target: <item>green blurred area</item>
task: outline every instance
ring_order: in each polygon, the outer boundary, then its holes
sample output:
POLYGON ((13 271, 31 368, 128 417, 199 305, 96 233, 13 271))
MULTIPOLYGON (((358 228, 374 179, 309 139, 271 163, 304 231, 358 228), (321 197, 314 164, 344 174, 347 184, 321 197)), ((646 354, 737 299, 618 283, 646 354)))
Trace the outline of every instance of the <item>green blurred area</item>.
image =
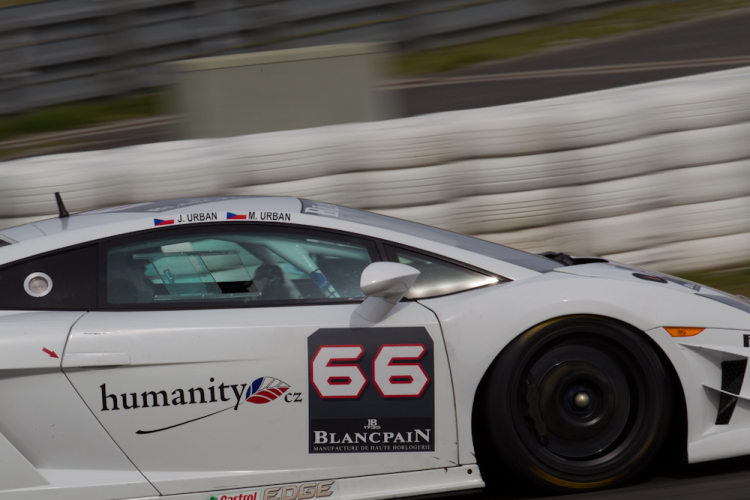
POLYGON ((750 297, 750 263, 745 267, 743 267, 721 270, 698 272, 680 274, 680 277, 692 281, 736 295, 737 294, 750 297))
POLYGON ((48 0, 0 0, 0 8, 12 7, 22 5, 34 3, 40 3, 48 0))
POLYGON ((542 27, 519 33, 467 44, 432 50, 420 51, 400 56, 396 63, 396 72, 408 74, 433 73, 452 70, 478 63, 516 57, 541 51, 547 48, 601 38, 612 35, 641 30, 703 17, 720 11, 750 7, 750 0, 685 0, 671 2, 620 8, 609 11, 587 20, 542 27))
POLYGON ((163 96, 158 93, 146 94, 117 99, 94 100, 40 108, 24 114, 0 117, 0 141, 6 140, 25 135, 68 130, 107 122, 154 116, 160 113, 162 109, 161 100, 163 96))

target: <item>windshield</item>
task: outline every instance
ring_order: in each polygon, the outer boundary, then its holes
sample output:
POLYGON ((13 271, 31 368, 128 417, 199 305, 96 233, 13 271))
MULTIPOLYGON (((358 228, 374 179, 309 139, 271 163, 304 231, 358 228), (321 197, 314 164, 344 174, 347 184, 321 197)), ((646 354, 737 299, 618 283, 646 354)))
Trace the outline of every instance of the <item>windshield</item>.
POLYGON ((421 224, 364 211, 302 199, 302 213, 340 219, 346 221, 358 223, 402 233, 458 248, 507 262, 528 269, 543 273, 562 266, 560 264, 546 258, 479 239, 421 224))

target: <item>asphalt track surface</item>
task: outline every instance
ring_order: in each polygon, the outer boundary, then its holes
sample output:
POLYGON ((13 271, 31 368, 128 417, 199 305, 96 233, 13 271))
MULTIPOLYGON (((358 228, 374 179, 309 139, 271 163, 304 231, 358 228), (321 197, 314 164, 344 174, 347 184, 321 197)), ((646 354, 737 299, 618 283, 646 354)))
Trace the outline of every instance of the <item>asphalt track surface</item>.
POLYGON ((562 96, 746 66, 750 65, 750 9, 743 9, 723 13, 706 19, 627 34, 608 39, 553 49, 539 54, 471 67, 446 73, 402 80, 391 85, 390 90, 401 92, 407 116, 444 111, 493 106, 562 96))
POLYGON ((633 482, 625 486, 604 491, 552 496, 526 491, 521 487, 510 485, 506 488, 487 489, 480 493, 465 492, 443 497, 440 500, 530 500, 534 499, 557 500, 644 500, 652 499, 665 500, 741 500, 750 499, 750 456, 692 465, 675 462, 666 464, 655 462, 633 482))

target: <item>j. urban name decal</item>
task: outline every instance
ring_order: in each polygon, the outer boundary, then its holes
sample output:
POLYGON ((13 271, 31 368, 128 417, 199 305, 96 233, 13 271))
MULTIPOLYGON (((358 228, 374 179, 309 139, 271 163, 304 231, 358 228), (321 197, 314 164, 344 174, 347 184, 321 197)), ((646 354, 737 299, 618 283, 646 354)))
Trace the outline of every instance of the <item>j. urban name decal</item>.
MULTIPOLYGON (((237 410, 240 405, 245 403, 258 404, 266 404, 280 398, 287 403, 303 402, 301 393, 290 391, 290 385, 276 378, 267 376, 258 378, 249 384, 227 384, 223 383, 206 387, 194 387, 187 389, 178 388, 171 391, 163 390, 144 391, 140 393, 123 393, 119 395, 109 393, 105 384, 101 384, 102 411, 115 411, 170 407, 196 404, 231 403, 231 405, 203 416, 180 422, 163 428, 148 430, 138 430, 135 434, 150 434, 167 430, 209 417, 228 410, 237 410)), ((209 382, 215 382, 212 377, 209 382)))
POLYGON ((153 219, 154 226, 159 226, 178 225, 191 223, 217 221, 219 220, 219 212, 196 212, 194 213, 182 214, 169 218, 162 219, 158 218, 153 219))

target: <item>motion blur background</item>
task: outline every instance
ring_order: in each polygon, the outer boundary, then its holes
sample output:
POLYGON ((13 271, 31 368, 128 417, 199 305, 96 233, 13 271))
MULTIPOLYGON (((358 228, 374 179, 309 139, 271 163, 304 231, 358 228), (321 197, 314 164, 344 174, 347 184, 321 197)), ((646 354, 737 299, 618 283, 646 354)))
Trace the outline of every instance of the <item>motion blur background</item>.
POLYGON ((581 255, 599 255, 629 264, 678 274, 736 293, 750 294, 750 49, 750 0, 119 0, 0 0, 0 229, 55 215, 54 191, 60 191, 70 211, 165 198, 219 195, 292 195, 364 209, 449 229, 534 252, 552 250, 581 255))

